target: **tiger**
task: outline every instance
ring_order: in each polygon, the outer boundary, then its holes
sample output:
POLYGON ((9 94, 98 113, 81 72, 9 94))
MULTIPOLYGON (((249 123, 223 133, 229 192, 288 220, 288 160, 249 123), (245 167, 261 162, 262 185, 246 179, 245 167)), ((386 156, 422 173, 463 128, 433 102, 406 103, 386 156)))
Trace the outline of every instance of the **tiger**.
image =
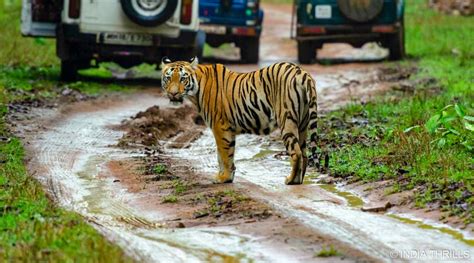
MULTIPOLYGON (((199 64, 196 57, 188 61, 177 61, 173 62, 165 56, 161 62, 161 85, 171 102, 179 104, 186 98, 194 104, 207 126, 211 129, 216 142, 219 168, 214 178, 214 183, 232 183, 235 175, 234 155, 236 142, 236 135, 247 133, 262 135, 267 135, 279 127, 283 142, 290 157, 291 173, 285 178, 285 184, 289 185, 302 184, 308 163, 306 137, 309 130, 313 131, 317 125, 317 101, 316 84, 311 75, 296 64, 285 62, 277 63, 253 72, 245 73, 233 72, 221 64, 211 64, 207 65, 199 64)), ((316 133, 310 135, 311 144, 316 144, 316 133)))

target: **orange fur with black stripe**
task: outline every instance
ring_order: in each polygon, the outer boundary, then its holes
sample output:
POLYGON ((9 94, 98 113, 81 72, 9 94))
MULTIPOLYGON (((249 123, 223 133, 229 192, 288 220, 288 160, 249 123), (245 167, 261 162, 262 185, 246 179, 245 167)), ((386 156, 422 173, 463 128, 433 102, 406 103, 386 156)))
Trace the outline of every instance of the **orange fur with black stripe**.
MULTIPOLYGON (((221 64, 207 65, 199 65, 196 58, 189 62, 183 61, 172 62, 165 58, 162 62, 162 85, 171 101, 181 101, 186 97, 196 106, 200 114, 213 133, 216 141, 219 164, 219 170, 215 178, 216 182, 225 183, 233 181, 235 170, 234 161, 235 136, 242 133, 267 134, 280 127, 282 139, 291 158, 292 172, 285 180, 285 184, 302 184, 308 160, 306 156, 306 141, 308 129, 316 129, 317 109, 317 100, 315 82, 311 75, 295 64, 283 62, 272 65, 250 73, 237 73, 231 71, 221 64)), ((316 135, 314 132, 311 136, 311 141, 315 141, 316 135)))

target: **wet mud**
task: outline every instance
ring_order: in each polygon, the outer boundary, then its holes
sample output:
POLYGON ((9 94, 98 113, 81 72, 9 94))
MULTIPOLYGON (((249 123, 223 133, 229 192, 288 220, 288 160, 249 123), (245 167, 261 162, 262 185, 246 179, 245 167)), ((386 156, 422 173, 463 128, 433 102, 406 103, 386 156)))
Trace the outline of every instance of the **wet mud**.
POLYGON ((138 113, 128 120, 125 120, 115 128, 125 131, 124 135, 119 142, 119 146, 124 147, 129 146, 131 147, 135 145, 152 146, 171 143, 177 147, 183 147, 188 143, 201 135, 203 129, 205 128, 202 120, 191 105, 187 104, 180 107, 169 107, 161 108, 156 105, 138 113), (189 127, 195 125, 203 126, 190 130, 189 127))

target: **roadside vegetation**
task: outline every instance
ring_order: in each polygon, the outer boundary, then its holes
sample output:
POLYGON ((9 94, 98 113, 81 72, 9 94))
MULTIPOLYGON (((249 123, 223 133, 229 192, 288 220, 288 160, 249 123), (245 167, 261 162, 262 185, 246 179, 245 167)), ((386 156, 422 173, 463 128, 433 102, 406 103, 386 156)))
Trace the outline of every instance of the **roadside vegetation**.
POLYGON ((427 206, 447 212, 442 217, 457 215, 467 224, 474 222, 474 89, 474 50, 472 46, 474 27, 474 21, 471 17, 447 16, 429 9, 426 1, 407 1, 405 19, 408 60, 399 64, 387 64, 388 70, 399 71, 412 67, 415 61, 418 68, 411 73, 410 82, 415 83, 413 89, 406 91, 395 91, 365 105, 355 104, 330 113, 323 117, 319 126, 319 133, 322 147, 316 164, 320 170, 327 171, 334 177, 340 177, 350 181, 370 181, 391 180, 391 186, 385 190, 387 194, 403 191, 413 191, 415 206, 422 208, 427 206))
POLYGON ((2 28, 0 36, 0 262, 75 262, 79 261, 100 262, 115 262, 130 261, 119 248, 108 241, 78 215, 55 206, 42 189, 41 185, 28 174, 24 163, 25 155, 22 143, 9 132, 5 119, 11 105, 16 103, 41 105, 62 95, 73 92, 82 96, 91 96, 106 90, 123 90, 122 86, 79 82, 68 84, 58 83, 59 69, 53 40, 39 38, 35 39, 20 37, 20 18, 21 0, 0 1, 0 28, 2 28))
POLYGON ((327 247, 323 247, 320 251, 315 254, 316 257, 332 257, 339 256, 342 254, 336 250, 332 245, 331 245, 327 247))
POLYGON ((163 198, 163 203, 174 203, 178 202, 179 196, 186 192, 187 191, 189 186, 187 184, 185 181, 179 179, 175 179, 170 182, 172 190, 172 192, 168 195, 163 198))

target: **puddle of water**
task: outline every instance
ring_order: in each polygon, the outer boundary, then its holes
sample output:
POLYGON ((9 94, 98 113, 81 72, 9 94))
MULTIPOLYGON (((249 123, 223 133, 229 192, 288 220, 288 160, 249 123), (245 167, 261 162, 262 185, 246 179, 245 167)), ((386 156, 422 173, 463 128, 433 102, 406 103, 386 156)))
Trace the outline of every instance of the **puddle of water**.
POLYGON ((327 191, 335 194, 345 199, 349 207, 359 208, 363 206, 364 204, 363 200, 359 197, 350 192, 339 189, 336 185, 332 184, 319 184, 319 187, 327 191))
MULTIPOLYGON (((426 223, 421 220, 414 219, 390 213, 387 213, 386 215, 407 224, 414 225, 422 229, 431 230, 436 230, 449 235, 456 239, 465 243, 471 246, 474 246, 474 239, 466 238, 464 234, 459 231, 452 228, 447 227, 443 226, 437 226, 430 224, 426 223)), ((358 208, 362 207, 364 205, 364 201, 356 195, 350 192, 342 190, 337 185, 331 184, 318 184, 318 186, 327 191, 335 194, 345 199, 349 207, 358 208)), ((312 174, 305 179, 305 184, 317 184, 316 179, 317 175, 312 174)))
POLYGON ((358 196, 348 191, 345 191, 341 189, 341 188, 334 184, 322 184, 318 183, 318 175, 315 173, 307 173, 304 179, 304 180, 303 184, 308 185, 316 185, 324 190, 344 199, 346 203, 349 207, 355 208, 359 208, 363 206, 364 205, 364 201, 358 196))
MULTIPOLYGON (((441 232, 449 235, 456 239, 465 243, 471 246, 474 246, 474 239, 466 238, 464 234, 459 231, 452 228, 447 227, 443 226, 437 226, 424 222, 421 220, 414 219, 390 213, 387 213, 386 215, 407 224, 414 225, 422 229, 431 230, 437 230, 441 232)), ((327 191, 335 194, 345 199, 349 207, 360 208, 364 205, 364 201, 359 197, 351 192, 345 191, 336 185, 332 184, 318 184, 318 186, 327 191)), ((305 177, 305 184, 314 184, 316 176, 312 175, 307 182, 305 177)))
MULTIPOLYGON (((387 213, 386 215, 407 224, 414 225, 422 229, 431 230, 436 230, 449 235, 456 239, 465 243, 471 246, 474 246, 474 239, 470 239, 465 237, 463 233, 455 229, 443 226, 437 226, 424 222, 421 220, 414 219, 390 213, 387 213)), ((349 207, 359 208, 363 206, 364 202, 361 198, 354 194, 350 192, 342 190, 336 185, 332 184, 321 184, 318 186, 345 199, 349 207)))
POLYGON ((388 216, 396 219, 402 222, 407 224, 414 225, 422 229, 432 230, 436 230, 449 235, 456 239, 457 240, 461 241, 471 246, 474 246, 474 239, 470 239, 466 238, 464 234, 454 229, 447 227, 440 226, 436 226, 429 224, 426 223, 421 220, 420 220, 413 219, 394 214, 387 214, 388 216))
MULTIPOLYGON (((447 227, 443 226, 436 226, 419 220, 401 216, 395 214, 387 213, 386 215, 407 224, 414 225, 422 229, 431 230, 436 230, 449 235, 456 239, 465 243, 471 246, 474 246, 474 239, 466 238, 464 234, 459 231, 452 228, 447 227)), ((322 184, 318 185, 325 190, 335 194, 345 199, 349 207, 359 208, 363 206, 364 202, 361 198, 354 194, 350 192, 342 190, 336 185, 332 184, 322 184)))
POLYGON ((265 158, 273 154, 275 154, 279 152, 279 151, 264 149, 263 149, 258 153, 256 154, 250 159, 254 160, 258 159, 265 158))
POLYGON ((308 185, 312 185, 317 184, 318 176, 316 173, 312 173, 308 171, 304 178, 303 183, 303 184, 308 185))

